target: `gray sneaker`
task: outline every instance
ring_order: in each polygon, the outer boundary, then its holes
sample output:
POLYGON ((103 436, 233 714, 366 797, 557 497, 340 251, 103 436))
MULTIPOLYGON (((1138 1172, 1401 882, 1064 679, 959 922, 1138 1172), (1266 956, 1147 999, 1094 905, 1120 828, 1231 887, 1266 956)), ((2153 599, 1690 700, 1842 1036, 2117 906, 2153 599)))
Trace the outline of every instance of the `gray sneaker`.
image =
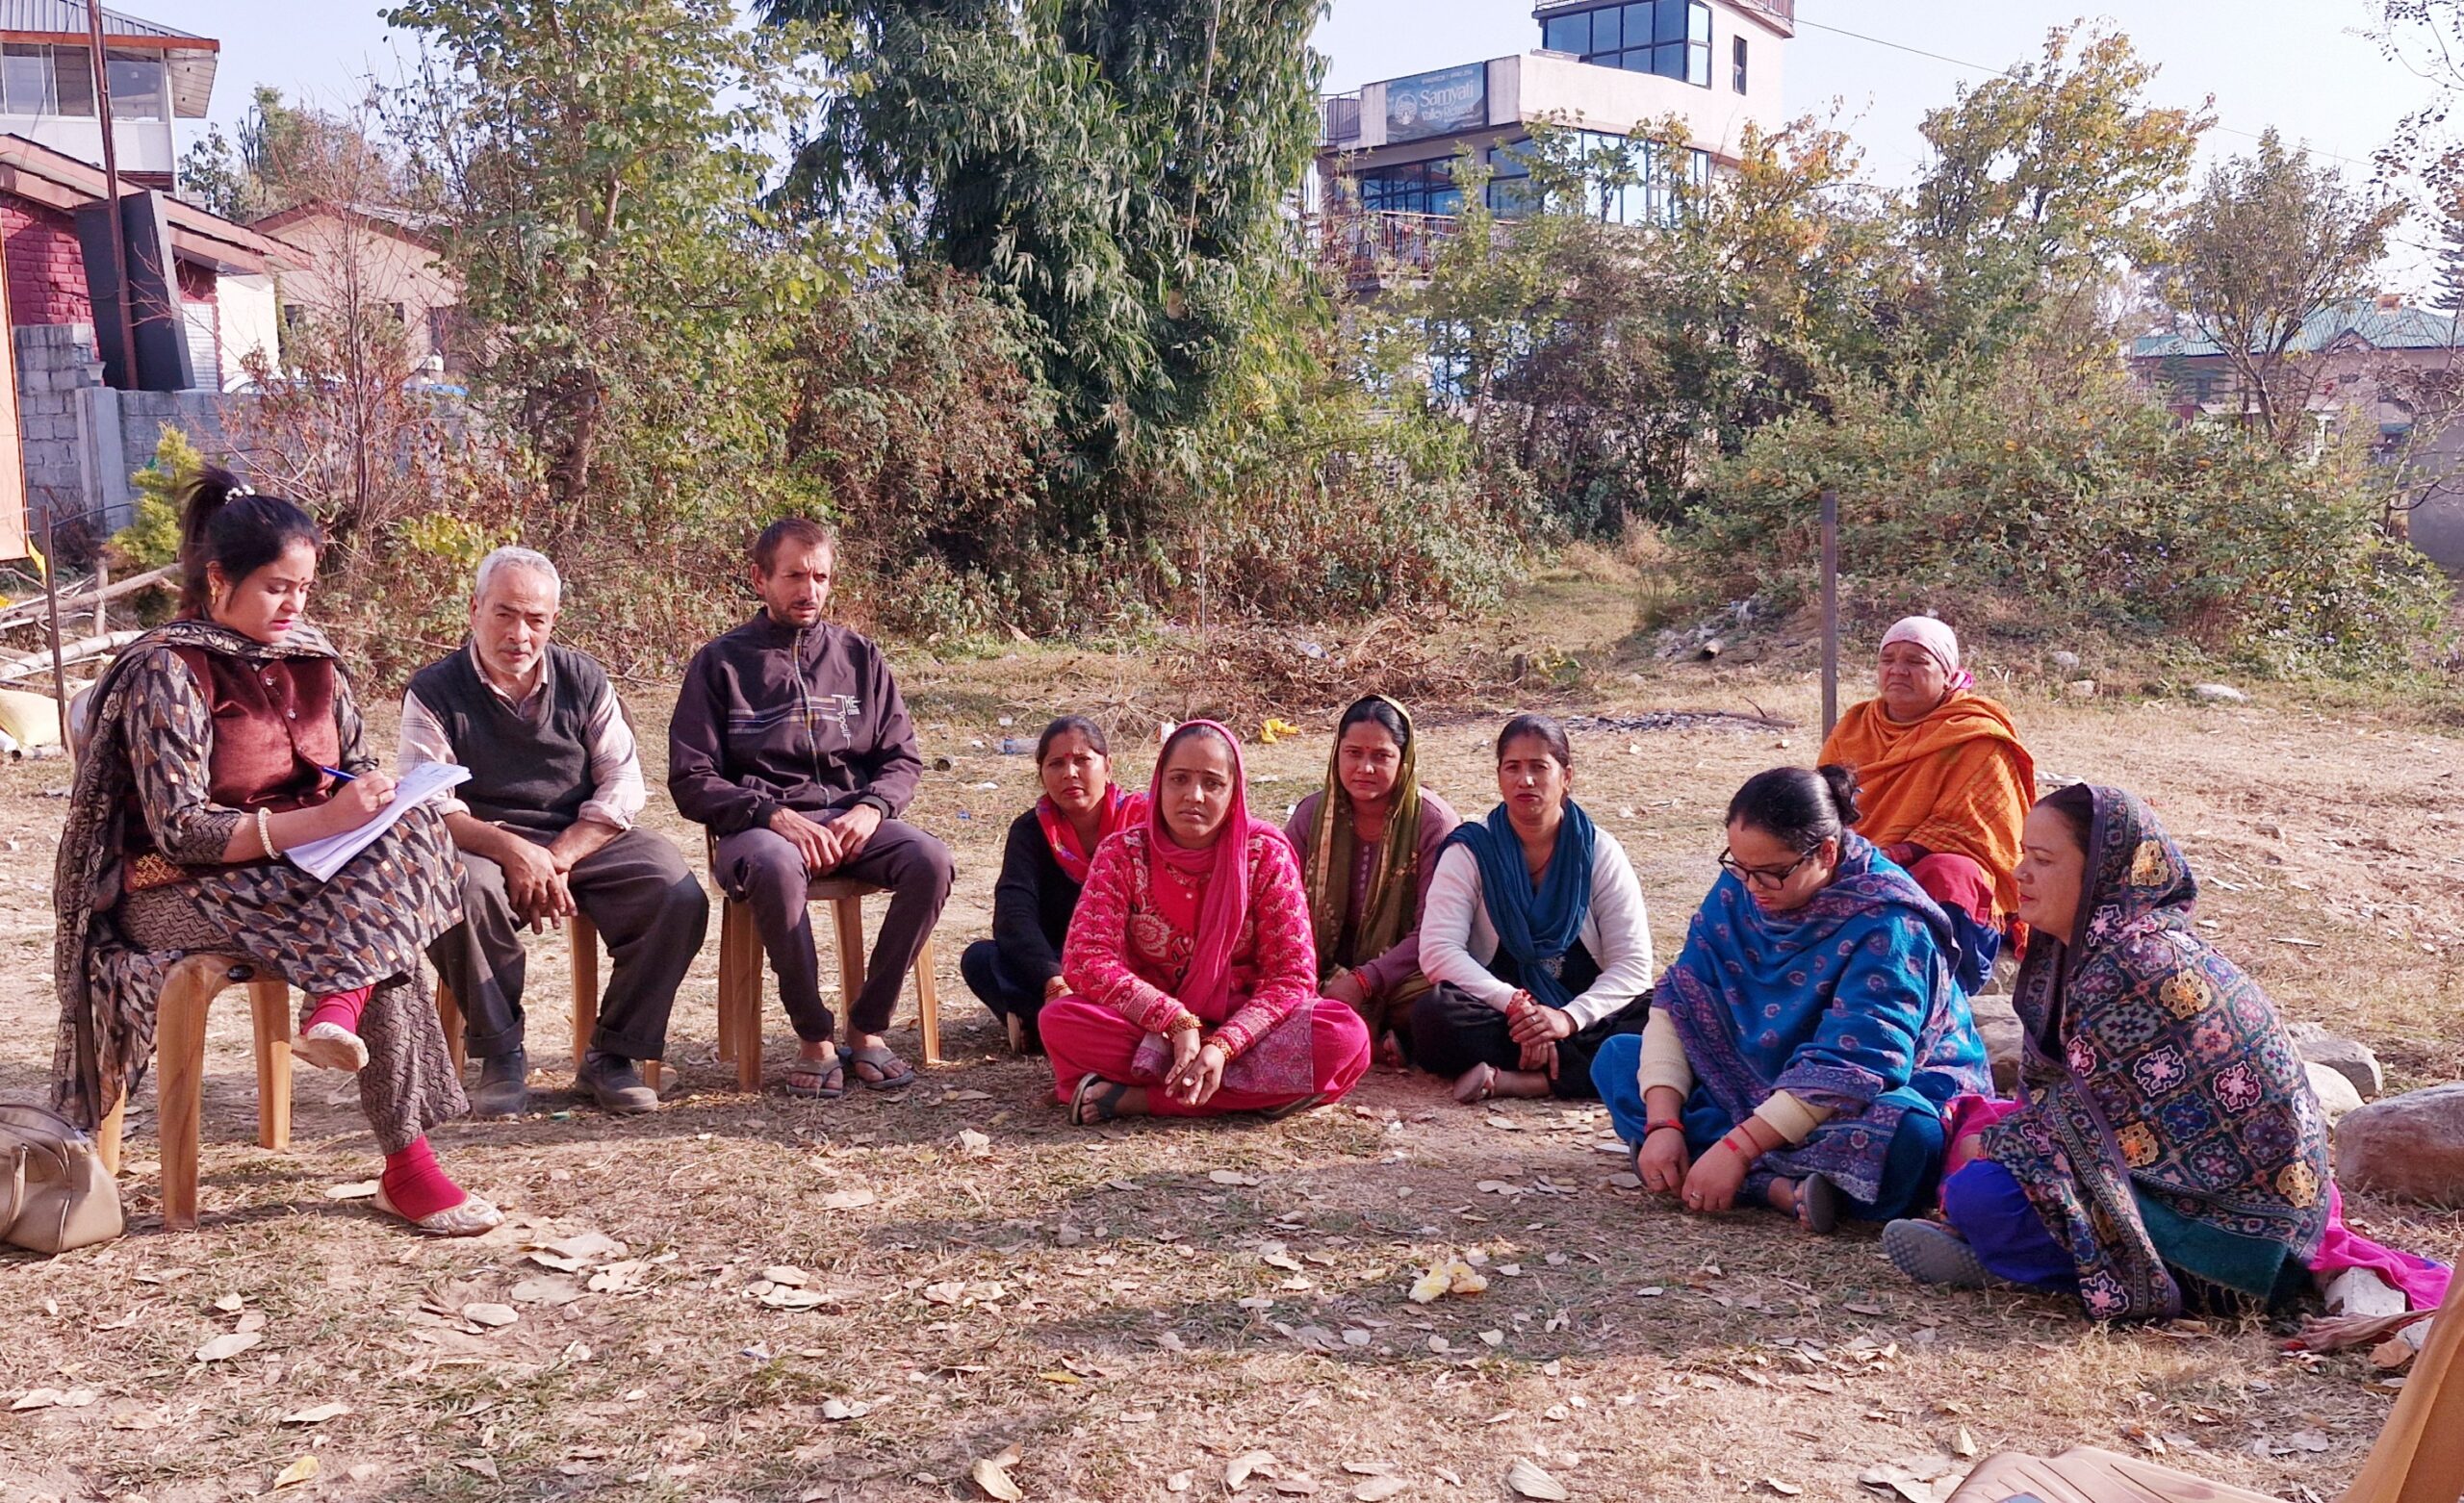
POLYGON ((577 1076, 577 1088, 589 1097, 602 1111, 619 1115, 641 1114, 658 1109, 658 1094, 646 1083, 630 1059, 593 1053, 588 1054, 577 1076))
POLYGON ((1983 1288, 1994 1282, 1969 1244, 1945 1228, 1923 1220, 1900 1219, 1886 1224, 1882 1240, 1884 1252, 1900 1271, 1917 1283, 1962 1288, 1983 1288))
POLYGON ((484 1058, 480 1080, 470 1094, 472 1115, 476 1118, 497 1119, 520 1117, 528 1110, 529 1095, 526 1085, 527 1066, 526 1052, 518 1048, 509 1053, 484 1058))

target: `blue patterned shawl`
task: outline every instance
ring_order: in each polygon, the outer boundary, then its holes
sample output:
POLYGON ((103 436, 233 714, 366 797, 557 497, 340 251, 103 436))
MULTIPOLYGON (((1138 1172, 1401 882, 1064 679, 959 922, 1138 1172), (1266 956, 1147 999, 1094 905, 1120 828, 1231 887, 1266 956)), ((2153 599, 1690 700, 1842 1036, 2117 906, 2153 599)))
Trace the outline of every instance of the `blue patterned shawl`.
POLYGON ((1958 953, 1949 919, 1903 869, 1860 836, 1845 833, 1835 879, 1802 908, 1766 914, 1734 875, 1724 872, 1692 920, 1684 947, 1659 982, 1653 1004, 1672 1017, 1701 1087, 1732 1124, 1741 1122, 1780 1088, 1834 1112, 1804 1142, 1762 1156, 1754 1181, 1821 1172, 1858 1200, 1880 1199, 1882 1164, 1902 1116, 1912 1109, 1935 1115, 1961 1091, 1990 1092, 1986 1052, 1952 973, 1958 953))
POLYGON ((1504 803, 1501 803, 1480 822, 1467 822, 1456 828, 1447 843, 1468 847, 1478 865, 1484 907, 1499 939, 1500 951, 1517 963, 1523 988, 1543 1005, 1563 1008, 1573 1001, 1555 963, 1576 945, 1590 906, 1597 830, 1586 811, 1568 798, 1551 861, 1535 890, 1504 803))
POLYGON ((2183 1310, 2183 1290, 2169 1262, 2217 1285, 2265 1299, 2314 1258, 2327 1227, 2330 1173, 2326 1129, 2297 1051, 2261 988, 2199 936, 2192 921, 2197 886, 2184 857, 2144 802, 2121 790, 2096 787, 2076 942, 2033 933, 2014 999, 2027 1035, 2020 1079, 2027 1106, 1987 1130, 1985 1151, 2017 1179, 2048 1230, 2076 1264, 2085 1312, 2097 1320, 2169 1318, 2183 1310))

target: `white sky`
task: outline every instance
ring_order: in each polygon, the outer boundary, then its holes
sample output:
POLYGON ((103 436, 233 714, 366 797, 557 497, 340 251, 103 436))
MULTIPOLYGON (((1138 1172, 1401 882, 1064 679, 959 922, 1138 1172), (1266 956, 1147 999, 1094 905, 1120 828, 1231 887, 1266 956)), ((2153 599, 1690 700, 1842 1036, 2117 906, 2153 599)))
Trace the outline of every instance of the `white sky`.
MULTIPOLYGON (((2427 99, 2427 87, 2358 34, 2372 14, 2366 0, 2108 0, 2096 9, 2012 0, 1798 0, 1801 28, 1784 54, 1789 113, 1839 110, 1866 156, 1866 175, 1881 183, 1904 183, 1918 169, 1922 145, 1913 126, 1925 109, 1949 101, 1957 86, 2037 54, 2047 27, 2086 15, 2111 19, 2161 66, 2153 90, 2161 101, 2191 106, 2213 94, 2220 127, 2209 140, 2210 153, 2242 151, 2268 126, 2338 158, 2358 177, 2403 114, 2427 99), (1909 47, 1962 62, 1919 57, 1909 47)), ((350 96, 354 78, 398 73, 401 44, 362 0, 121 0, 128 10, 222 40, 213 115, 227 125, 244 110, 251 85, 270 82, 289 94, 332 103, 350 96)), ((1336 0, 1315 37, 1332 89, 1528 49, 1539 39, 1527 0, 1336 0)), ((2409 287, 2422 257, 2408 248, 2390 281, 2409 287)), ((2416 244, 2435 239, 2429 225, 2416 218, 2398 233, 2416 244)))

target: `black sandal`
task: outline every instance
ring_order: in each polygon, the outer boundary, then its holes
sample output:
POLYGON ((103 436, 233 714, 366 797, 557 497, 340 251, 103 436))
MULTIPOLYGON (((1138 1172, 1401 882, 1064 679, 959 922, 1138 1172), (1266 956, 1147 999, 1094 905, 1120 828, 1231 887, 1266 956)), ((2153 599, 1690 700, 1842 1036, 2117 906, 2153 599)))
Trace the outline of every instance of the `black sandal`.
POLYGON ((1835 1231, 1840 1216, 1839 1193, 1835 1185, 1823 1174, 1807 1174, 1797 1181, 1793 1198, 1798 1220, 1815 1235, 1828 1236, 1835 1231))
POLYGON ((1074 1126, 1091 1126, 1118 1119, 1121 1114, 1116 1108, 1130 1087, 1108 1080, 1096 1073, 1091 1072, 1082 1077, 1073 1093, 1069 1108, 1069 1123, 1074 1126))
POLYGON ((827 1059, 798 1057, 790 1067, 786 1083, 786 1091, 790 1098, 801 1100, 835 1100, 844 1096, 846 1088, 846 1056, 844 1050, 835 1052, 827 1059), (811 1082, 808 1085, 799 1086, 797 1081, 800 1076, 811 1082))

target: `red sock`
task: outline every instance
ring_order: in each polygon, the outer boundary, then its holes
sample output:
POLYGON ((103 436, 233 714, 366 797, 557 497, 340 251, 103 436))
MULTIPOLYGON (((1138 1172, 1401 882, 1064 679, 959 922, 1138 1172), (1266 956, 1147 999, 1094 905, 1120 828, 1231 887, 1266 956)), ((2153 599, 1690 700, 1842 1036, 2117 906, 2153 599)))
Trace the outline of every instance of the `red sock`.
POLYGON ((347 991, 330 994, 316 1001, 303 1030, 326 1023, 333 1023, 355 1034, 358 1031, 360 1016, 372 995, 372 987, 363 986, 347 991))
POLYGON ((467 1193, 447 1175, 437 1161, 427 1140, 424 1136, 398 1152, 387 1156, 380 1182, 389 1202, 413 1222, 462 1204, 467 1193))

